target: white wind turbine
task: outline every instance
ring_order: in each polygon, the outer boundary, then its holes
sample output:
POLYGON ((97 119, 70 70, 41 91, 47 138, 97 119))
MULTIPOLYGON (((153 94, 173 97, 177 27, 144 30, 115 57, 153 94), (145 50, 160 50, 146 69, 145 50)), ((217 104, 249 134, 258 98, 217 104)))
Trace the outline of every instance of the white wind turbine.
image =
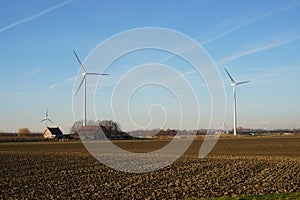
POLYGON ((231 75, 229 73, 226 68, 224 68, 227 74, 231 80, 231 85, 233 88, 233 101, 234 99, 233 106, 233 114, 234 130, 234 135, 236 135, 237 131, 237 118, 236 103, 236 86, 239 85, 250 82, 250 81, 235 82, 231 75))
POLYGON ((52 123, 53 124, 52 120, 48 117, 48 110, 46 110, 45 117, 46 118, 44 118, 39 122, 44 122, 45 120, 46 126, 47 128, 48 126, 48 121, 52 123))
POLYGON ((264 131, 267 131, 267 125, 269 124, 269 120, 265 121, 262 121, 262 123, 264 127, 264 131))
POLYGON ((110 74, 96 73, 92 73, 86 72, 85 68, 84 67, 79 58, 74 50, 73 51, 73 52, 79 64, 82 71, 82 77, 83 77, 77 90, 75 94, 76 94, 76 96, 79 91, 83 83, 84 83, 84 100, 83 115, 84 119, 83 120, 83 126, 86 126, 86 120, 87 122, 86 115, 87 117, 86 112, 86 79, 87 75, 108 75, 110 74))

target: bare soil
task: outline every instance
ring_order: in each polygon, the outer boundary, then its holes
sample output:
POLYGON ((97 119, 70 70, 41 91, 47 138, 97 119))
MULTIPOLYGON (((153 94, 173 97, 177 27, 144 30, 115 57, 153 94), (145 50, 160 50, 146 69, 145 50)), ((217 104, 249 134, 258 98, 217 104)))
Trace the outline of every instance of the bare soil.
MULTIPOLYGON (((195 140, 184 156, 169 166, 161 170, 143 174, 133 174, 116 171, 102 164, 89 154, 81 142, 54 142, 0 143, 0 199, 55 199, 59 198, 102 199, 185 199, 207 197, 232 196, 238 196, 250 194, 265 194, 295 192, 300 192, 300 136, 288 136, 284 137, 251 137, 221 138, 209 156, 203 159, 198 159, 198 152, 203 139, 195 140)), ((169 142, 168 140, 151 140, 147 141, 113 141, 119 146, 133 152, 148 152, 160 148, 169 142)))

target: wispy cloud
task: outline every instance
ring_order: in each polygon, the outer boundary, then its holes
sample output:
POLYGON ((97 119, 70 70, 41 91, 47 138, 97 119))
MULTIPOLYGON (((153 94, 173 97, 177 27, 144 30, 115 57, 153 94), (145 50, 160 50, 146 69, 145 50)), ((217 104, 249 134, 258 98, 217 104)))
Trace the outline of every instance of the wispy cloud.
POLYGON ((277 41, 260 46, 254 48, 241 52, 239 52, 223 59, 217 62, 218 65, 223 64, 225 64, 233 61, 238 59, 252 54, 270 49, 281 46, 290 42, 294 41, 298 39, 300 39, 300 35, 296 35, 298 36, 291 37, 287 39, 277 41))
POLYGON ((38 74, 43 71, 43 68, 39 67, 40 68, 36 68, 32 69, 26 73, 26 77, 33 77, 37 75, 38 74))
POLYGON ((50 12, 62 7, 71 3, 76 0, 68 0, 46 9, 38 13, 31 16, 15 22, 4 27, 0 29, 0 33, 1 33, 5 31, 15 27, 23 24, 33 20, 50 12))
POLYGON ((61 84, 59 83, 55 83, 51 85, 46 89, 48 90, 52 90, 56 88, 61 84))
POLYGON ((52 90, 56 88, 65 83, 67 83, 75 80, 77 76, 72 76, 74 77, 71 77, 59 82, 51 84, 47 89, 48 90, 52 90))
POLYGON ((68 82, 73 81, 78 77, 76 76, 72 76, 74 77, 68 78, 65 80, 64 81, 64 82, 68 82))
MULTIPOLYGON (((296 40, 300 39, 300 35, 295 35, 297 36, 288 37, 284 37, 288 39, 282 39, 263 44, 257 45, 256 46, 252 48, 248 48, 247 50, 241 51, 223 59, 215 63, 218 65, 220 65, 228 63, 246 56, 263 51, 278 47, 296 40)), ((190 71, 188 71, 179 75, 173 77, 165 80, 165 83, 175 82, 182 78, 186 78, 191 75, 195 74, 197 72, 194 70, 190 71)), ((98 89, 101 90, 108 87, 113 87, 118 81, 118 79, 123 75, 121 74, 117 75, 115 75, 114 81, 109 82, 109 84, 105 84, 100 86, 98 89)), ((175 55, 170 55, 165 58, 158 61, 157 63, 161 63, 166 61, 172 58, 175 55)), ((154 67, 153 70, 157 70, 154 67)), ((132 77, 135 74, 131 74, 132 77)), ((129 78, 129 77, 130 76, 126 77, 129 78)))
POLYGON ((252 72, 254 78, 250 80, 254 83, 251 84, 258 84, 262 83, 267 84, 281 83, 284 81, 287 85, 289 81, 291 81, 298 80, 295 74, 295 69, 299 68, 298 67, 297 65, 289 65, 286 64, 282 65, 277 65, 277 67, 267 68, 262 68, 252 72))
POLYGON ((285 12, 298 7, 300 6, 300 2, 298 1, 296 1, 281 7, 273 10, 252 19, 250 19, 228 29, 219 34, 214 36, 200 44, 205 45, 213 42, 217 40, 230 33, 247 26, 262 20, 268 17, 285 12))
POLYGON ((188 76, 193 74, 197 71, 194 70, 190 70, 192 71, 188 71, 181 74, 175 75, 177 76, 171 77, 171 78, 164 81, 164 83, 168 83, 175 82, 181 79, 186 79, 187 77, 188 76))

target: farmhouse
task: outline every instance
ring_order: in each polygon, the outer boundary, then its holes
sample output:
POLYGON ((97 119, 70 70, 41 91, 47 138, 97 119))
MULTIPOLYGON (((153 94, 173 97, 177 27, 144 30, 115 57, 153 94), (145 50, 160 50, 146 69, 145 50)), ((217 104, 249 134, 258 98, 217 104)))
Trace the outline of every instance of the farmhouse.
POLYGON ((61 139, 63 137, 63 133, 62 132, 59 128, 60 127, 47 127, 43 134, 44 138, 49 139, 55 139, 53 138, 61 139))

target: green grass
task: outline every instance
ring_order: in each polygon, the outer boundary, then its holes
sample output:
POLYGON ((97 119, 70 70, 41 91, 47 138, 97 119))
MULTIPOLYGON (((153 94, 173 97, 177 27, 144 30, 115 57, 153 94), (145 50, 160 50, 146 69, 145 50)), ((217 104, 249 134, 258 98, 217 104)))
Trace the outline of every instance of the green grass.
MULTIPOLYGON (((208 200, 275 200, 295 200, 300 199, 300 192, 295 192, 297 193, 287 193, 275 194, 257 195, 249 195, 237 197, 223 197, 213 198, 205 199, 208 200)), ((204 200, 204 198, 199 199, 202 200, 204 200)))

